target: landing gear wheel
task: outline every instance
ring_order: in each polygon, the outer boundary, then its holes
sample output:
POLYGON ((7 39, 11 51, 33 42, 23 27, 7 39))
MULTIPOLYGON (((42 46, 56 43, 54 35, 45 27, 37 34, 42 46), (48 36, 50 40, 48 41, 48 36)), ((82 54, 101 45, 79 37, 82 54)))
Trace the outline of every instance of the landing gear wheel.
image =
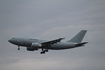
POLYGON ((20 48, 17 49, 20 50, 20 48))
POLYGON ((48 50, 45 50, 45 52, 48 52, 48 50))
POLYGON ((43 52, 40 52, 40 54, 43 54, 43 52))
POLYGON ((40 52, 40 54, 45 54, 45 51, 41 51, 43 52, 40 52))
POLYGON ((39 53, 41 54, 45 54, 45 52, 48 52, 48 49, 43 50, 43 49, 42 47, 42 52, 39 53))
POLYGON ((18 50, 20 50, 20 47, 18 45, 18 50))

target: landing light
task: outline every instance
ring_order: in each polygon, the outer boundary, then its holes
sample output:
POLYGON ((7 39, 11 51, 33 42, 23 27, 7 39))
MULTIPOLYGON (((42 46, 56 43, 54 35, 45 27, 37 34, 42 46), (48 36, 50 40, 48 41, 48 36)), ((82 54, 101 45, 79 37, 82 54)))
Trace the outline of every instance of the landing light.
POLYGON ((43 45, 39 44, 40 47, 43 47, 41 46, 43 45))

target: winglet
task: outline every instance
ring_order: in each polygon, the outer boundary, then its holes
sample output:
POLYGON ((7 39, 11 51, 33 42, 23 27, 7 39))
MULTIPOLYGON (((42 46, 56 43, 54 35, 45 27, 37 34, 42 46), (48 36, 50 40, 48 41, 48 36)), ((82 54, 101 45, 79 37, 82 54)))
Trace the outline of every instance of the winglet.
POLYGON ((65 38, 64 36, 63 38, 59 38, 59 39, 64 40, 65 38))

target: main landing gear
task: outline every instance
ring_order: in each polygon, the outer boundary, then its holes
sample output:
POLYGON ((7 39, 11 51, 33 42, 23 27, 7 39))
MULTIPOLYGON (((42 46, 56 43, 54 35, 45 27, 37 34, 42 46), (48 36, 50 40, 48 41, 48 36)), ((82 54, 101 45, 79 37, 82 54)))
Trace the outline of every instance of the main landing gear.
POLYGON ((45 54, 45 52, 48 52, 48 49, 44 50, 42 48, 42 52, 39 53, 41 54, 45 54))
POLYGON ((41 51, 43 52, 40 52, 40 54, 45 54, 45 51, 41 51))

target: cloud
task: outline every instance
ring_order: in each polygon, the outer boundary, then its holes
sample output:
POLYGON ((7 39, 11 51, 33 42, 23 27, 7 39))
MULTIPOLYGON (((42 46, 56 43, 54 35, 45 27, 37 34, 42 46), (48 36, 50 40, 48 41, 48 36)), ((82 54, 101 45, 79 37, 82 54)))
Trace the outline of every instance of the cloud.
POLYGON ((50 1, 46 0, 42 1, 36 0, 35 1, 31 0, 29 1, 23 0, 13 1, 15 0, 8 1, 4 1, 2 0, 0 3, 0 30, 0 57, 1 55, 0 62, 0 70, 4 70, 8 69, 9 70, 13 69, 17 70, 22 69, 29 70, 29 69, 33 70, 37 69, 38 70, 55 70, 53 69, 61 70, 65 70, 63 69, 70 70, 84 69, 87 70, 103 70, 105 69, 104 65, 105 65, 104 59, 105 59, 105 49, 104 45, 105 39, 104 41, 105 29, 105 8, 104 10, 105 5, 105 1, 103 0, 100 1, 96 0, 90 0, 86 1, 82 0, 76 1, 78 0, 56 0, 50 1), (80 31, 81 30, 88 30, 86 35, 83 40, 83 41, 87 41, 89 42, 86 46, 78 48, 66 50, 55 51, 50 50, 49 52, 44 55, 40 55, 40 50, 34 52, 30 52, 26 50, 27 49, 23 47, 19 52, 16 47, 8 42, 8 38, 9 39, 13 37, 28 37, 45 39, 52 40, 58 38, 63 37, 67 38, 63 41, 66 41, 70 39, 80 31))

